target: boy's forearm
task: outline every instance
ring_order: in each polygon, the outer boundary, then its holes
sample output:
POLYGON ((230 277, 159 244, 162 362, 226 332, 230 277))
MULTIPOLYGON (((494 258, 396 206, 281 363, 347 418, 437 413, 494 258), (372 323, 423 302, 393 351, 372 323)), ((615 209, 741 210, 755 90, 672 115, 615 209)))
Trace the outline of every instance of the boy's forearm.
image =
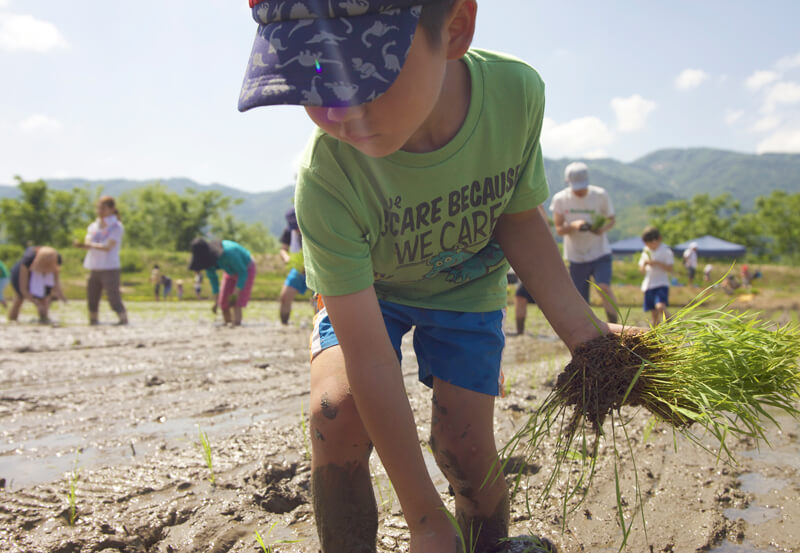
POLYGON ((535 299, 555 331, 572 351, 581 343, 607 331, 607 325, 596 317, 589 306, 582 298, 573 284, 545 221, 535 209, 527 212, 502 216, 496 226, 494 235, 521 281, 535 299))

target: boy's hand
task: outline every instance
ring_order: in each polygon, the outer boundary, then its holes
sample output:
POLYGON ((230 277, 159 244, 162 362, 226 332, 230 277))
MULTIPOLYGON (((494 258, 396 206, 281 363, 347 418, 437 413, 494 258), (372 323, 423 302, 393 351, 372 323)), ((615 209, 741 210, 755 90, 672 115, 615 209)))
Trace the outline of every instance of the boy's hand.
POLYGON ((229 296, 228 303, 229 308, 234 307, 235 307, 236 304, 238 299, 238 293, 234 293, 229 296))
POLYGON ((218 304, 216 300, 215 300, 212 306, 211 311, 216 315, 218 308, 218 304))
POLYGON ((459 550, 459 544, 455 529, 447 518, 442 513, 440 517, 426 522, 425 526, 417 530, 410 528, 410 553, 457 553, 459 550))

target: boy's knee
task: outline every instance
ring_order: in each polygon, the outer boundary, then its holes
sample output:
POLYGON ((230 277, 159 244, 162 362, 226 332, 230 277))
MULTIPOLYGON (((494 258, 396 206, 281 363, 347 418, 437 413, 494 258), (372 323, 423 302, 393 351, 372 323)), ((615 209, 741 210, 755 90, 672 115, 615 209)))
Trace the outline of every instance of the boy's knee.
POLYGON ((468 428, 458 431, 436 430, 431 433, 430 443, 433 454, 438 466, 453 486, 456 491, 462 495, 469 495, 469 487, 477 488, 486 476, 493 463, 497 458, 497 453, 493 443, 478 440, 471 435, 468 428), (468 489, 459 490, 457 484, 468 489))
POLYGON ((351 394, 343 392, 336 393, 327 391, 312 396, 310 410, 310 426, 311 436, 315 449, 332 451, 351 452, 358 456, 371 450, 371 444, 362 423, 351 394))

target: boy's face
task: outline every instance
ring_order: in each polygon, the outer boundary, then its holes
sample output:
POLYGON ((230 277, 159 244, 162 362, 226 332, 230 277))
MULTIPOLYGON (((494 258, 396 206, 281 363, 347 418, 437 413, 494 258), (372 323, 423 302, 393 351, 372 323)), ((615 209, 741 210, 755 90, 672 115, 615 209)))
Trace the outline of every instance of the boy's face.
POLYGON ((423 29, 417 29, 407 59, 394 83, 383 95, 371 102, 357 106, 332 108, 324 107, 305 107, 306 111, 314 123, 333 137, 349 144, 368 156, 383 157, 402 149, 418 152, 431 151, 437 147, 426 145, 426 140, 419 140, 439 122, 432 116, 443 85, 447 60, 445 45, 434 48, 423 29))

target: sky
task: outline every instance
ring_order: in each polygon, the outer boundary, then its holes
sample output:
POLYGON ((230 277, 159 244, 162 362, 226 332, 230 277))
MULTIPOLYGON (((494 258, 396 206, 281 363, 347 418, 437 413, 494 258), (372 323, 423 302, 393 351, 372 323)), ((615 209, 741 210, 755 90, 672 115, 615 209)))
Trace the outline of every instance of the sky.
MULTIPOLYGON (((32 181, 39 178, 140 179, 187 177, 204 184, 219 183, 251 191, 273 190, 291 183, 295 164, 313 128, 303 109, 296 106, 261 108, 242 114, 235 107, 256 27, 246 0, 143 0, 135 1, 61 0, 0 0, 0 184, 12 184, 15 174, 32 181)), ((545 157, 611 157, 629 162, 660 148, 710 147, 751 153, 800 152, 800 43, 796 30, 800 9, 798 0, 759 2, 739 0, 679 0, 668 2, 563 0, 480 0, 474 46, 513 54, 536 67, 546 83, 547 103, 542 138, 545 157)))

